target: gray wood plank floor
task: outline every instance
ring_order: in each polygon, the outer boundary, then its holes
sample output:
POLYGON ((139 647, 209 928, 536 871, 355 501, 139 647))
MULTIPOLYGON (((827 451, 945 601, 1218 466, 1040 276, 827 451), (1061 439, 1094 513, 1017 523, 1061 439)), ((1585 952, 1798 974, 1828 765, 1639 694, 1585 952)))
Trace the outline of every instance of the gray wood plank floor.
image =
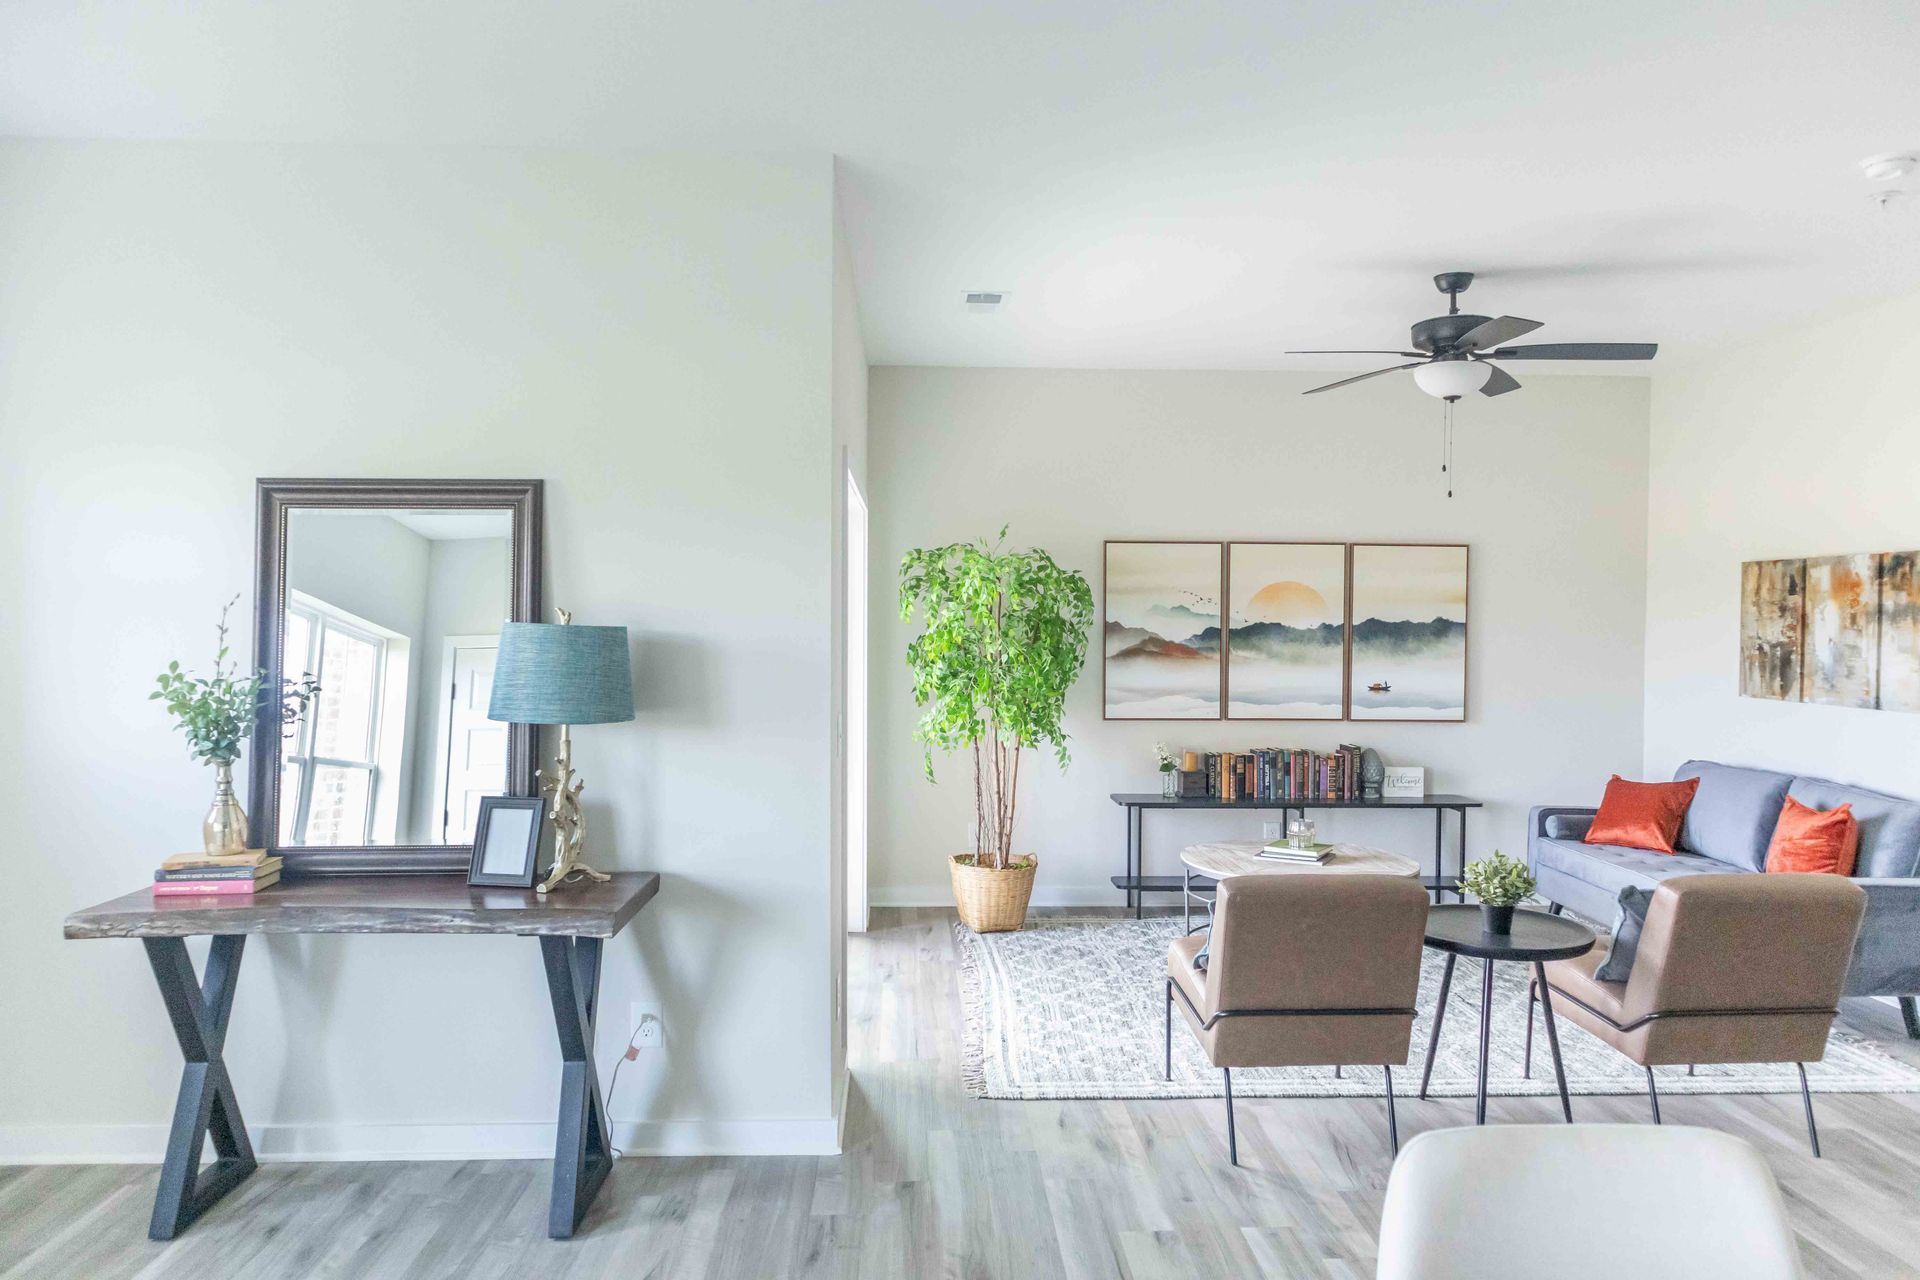
MULTIPOLYGON (((853 939, 849 1152, 836 1158, 623 1159, 576 1240, 558 1243, 544 1237, 548 1169, 541 1161, 268 1165, 177 1241, 159 1245, 144 1238, 157 1170, 138 1166, 0 1168, 0 1278, 375 1277, 967 1277, 1368 1277, 1388 1162, 1379 1108, 1346 1100, 1247 1100, 1238 1107, 1243 1167, 1227 1166, 1219 1101, 984 1102, 967 1099, 959 1088, 959 1017, 948 911, 877 911, 873 933, 853 939)), ((1920 1276, 1920 1099, 1910 1096, 1828 1096, 1817 1099, 1827 1159, 1807 1154, 1797 1096, 1665 1099, 1668 1121, 1714 1126, 1758 1143, 1782 1183, 1812 1277, 1920 1276)), ((1470 1100, 1402 1103, 1402 1137, 1471 1119, 1470 1100)), ((1891 1008, 1853 1001, 1845 1018, 1917 1062, 1891 1008)), ((1582 1119, 1646 1123, 1644 1099, 1591 1097, 1577 1102, 1582 1119)), ((1500 1122, 1551 1121, 1550 1099, 1494 1099, 1490 1118, 1500 1122)))

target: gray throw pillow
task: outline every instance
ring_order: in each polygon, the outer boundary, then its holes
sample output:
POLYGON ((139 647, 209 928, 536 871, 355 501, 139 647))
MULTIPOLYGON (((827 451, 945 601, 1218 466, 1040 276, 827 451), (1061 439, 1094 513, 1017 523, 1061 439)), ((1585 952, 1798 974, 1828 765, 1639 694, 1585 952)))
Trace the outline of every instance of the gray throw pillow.
POLYGON ((1629 979, 1653 891, 1645 888, 1629 887, 1621 890, 1618 896, 1610 949, 1606 958, 1596 969, 1594 975, 1597 980, 1624 983, 1629 979))

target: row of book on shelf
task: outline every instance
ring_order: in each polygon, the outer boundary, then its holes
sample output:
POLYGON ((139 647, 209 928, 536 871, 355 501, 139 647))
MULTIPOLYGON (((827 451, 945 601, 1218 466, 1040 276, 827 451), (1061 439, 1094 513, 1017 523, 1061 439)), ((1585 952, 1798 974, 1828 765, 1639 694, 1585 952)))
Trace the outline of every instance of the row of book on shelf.
POLYGON ((155 872, 153 891, 156 896, 249 895, 280 880, 283 859, 262 850, 246 850, 227 854, 190 853, 167 857, 155 872))
POLYGON ((1245 752, 1185 753, 1179 794, 1234 801, 1355 800, 1362 798, 1362 747, 1344 743, 1329 753, 1287 748, 1259 749, 1245 752))

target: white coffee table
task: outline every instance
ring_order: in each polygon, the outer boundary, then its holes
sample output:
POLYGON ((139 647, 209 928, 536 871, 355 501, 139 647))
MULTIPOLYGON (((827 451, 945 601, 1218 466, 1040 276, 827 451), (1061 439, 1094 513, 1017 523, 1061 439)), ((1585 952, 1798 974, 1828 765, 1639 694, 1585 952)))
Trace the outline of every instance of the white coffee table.
POLYGON ((1265 841, 1225 841, 1194 844, 1180 851, 1183 864, 1183 922, 1187 934, 1197 931, 1191 922, 1191 905, 1195 899, 1211 907, 1212 899, 1193 892, 1192 878, 1196 873, 1216 880, 1234 876, 1286 874, 1368 874, 1416 877, 1421 873, 1418 864, 1411 859, 1378 849, 1345 843, 1335 843, 1325 863, 1292 863, 1257 856, 1265 841))

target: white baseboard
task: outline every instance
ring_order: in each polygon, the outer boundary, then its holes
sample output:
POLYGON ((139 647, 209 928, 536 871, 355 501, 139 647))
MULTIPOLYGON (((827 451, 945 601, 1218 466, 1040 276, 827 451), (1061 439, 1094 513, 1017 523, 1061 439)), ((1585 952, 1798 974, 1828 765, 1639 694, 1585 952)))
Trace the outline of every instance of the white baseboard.
MULTIPOLYGON (((1032 907, 1065 908, 1094 906, 1113 907, 1124 905, 1124 894, 1109 883, 1093 885, 1036 885, 1030 900, 1032 907)), ((875 886, 870 889, 870 905, 874 907, 953 907, 952 886, 944 884, 875 886)), ((1154 895, 1165 903, 1177 906, 1178 896, 1154 895)))
MULTIPOLYGON (((248 1127, 256 1153, 263 1162, 504 1159, 551 1159, 556 1126, 548 1122, 481 1124, 269 1124, 248 1127)), ((613 1144, 628 1156, 829 1155, 841 1152, 841 1119, 617 1121, 611 1125, 613 1144)), ((165 1148, 168 1126, 157 1124, 129 1125, 0 1125, 0 1164, 159 1163, 165 1148)))

